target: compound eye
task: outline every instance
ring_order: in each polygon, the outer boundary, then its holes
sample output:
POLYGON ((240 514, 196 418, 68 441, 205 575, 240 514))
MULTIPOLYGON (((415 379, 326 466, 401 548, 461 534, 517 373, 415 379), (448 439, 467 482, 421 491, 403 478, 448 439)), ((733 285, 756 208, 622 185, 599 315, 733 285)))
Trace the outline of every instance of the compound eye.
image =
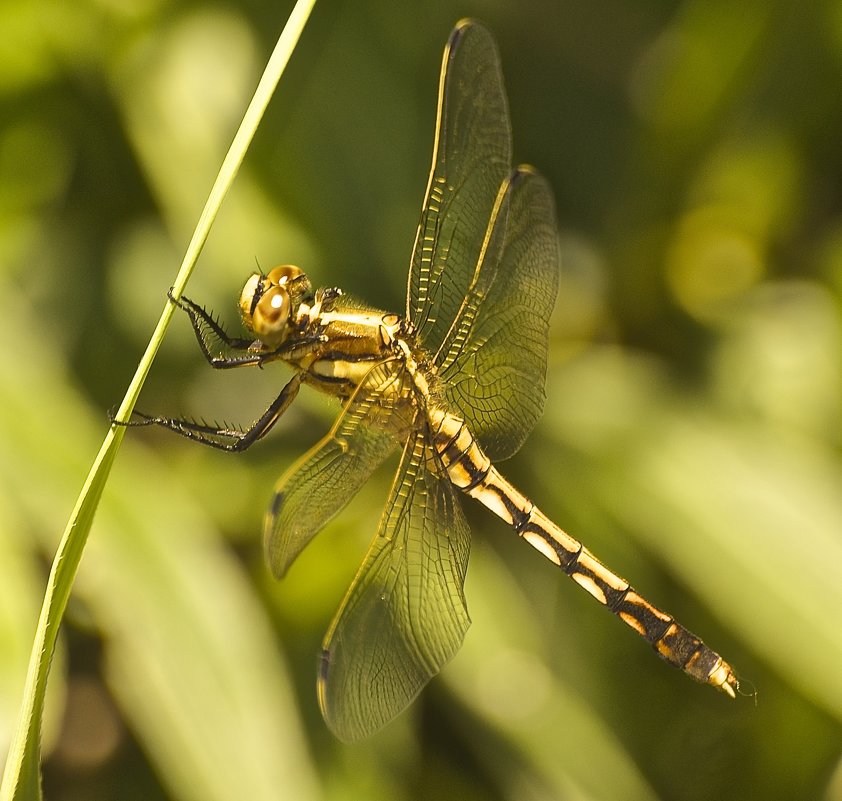
POLYGON ((267 287, 265 277, 260 274, 256 273, 250 276, 243 287, 239 301, 239 305, 242 318, 246 326, 251 330, 252 328, 252 317, 257 304, 267 287))
POLYGON ((273 282, 270 275, 266 277, 254 274, 247 281, 240 296, 240 307, 244 323, 265 345, 271 348, 280 345, 288 335, 288 327, 291 305, 290 297, 286 288, 273 282))
POLYGON ((271 287, 262 294, 255 307, 251 319, 253 331, 262 342, 271 347, 275 347, 281 344, 287 335, 291 303, 289 294, 284 287, 271 287))
POLYGON ((239 304, 243 321, 246 327, 253 332, 264 345, 274 349, 283 343, 289 334, 289 319, 292 312, 293 301, 297 303, 312 290, 304 272, 299 267, 287 264, 275 267, 266 276, 259 273, 252 274, 246 282, 241 293, 239 304))
POLYGON ((280 265, 272 269, 267 276, 267 280, 270 285, 283 286, 304 275, 303 270, 295 265, 286 264, 280 265))

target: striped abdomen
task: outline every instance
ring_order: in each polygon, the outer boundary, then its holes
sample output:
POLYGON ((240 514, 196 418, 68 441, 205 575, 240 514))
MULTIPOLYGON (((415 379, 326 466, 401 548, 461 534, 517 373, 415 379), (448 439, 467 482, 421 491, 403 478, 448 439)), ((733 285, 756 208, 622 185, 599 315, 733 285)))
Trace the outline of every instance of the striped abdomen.
POLYGON ((661 657, 699 682, 709 684, 735 698, 739 683, 730 665, 696 636, 638 594, 627 582, 598 561, 590 551, 550 520, 528 499, 520 493, 502 476, 476 442, 462 419, 439 408, 428 410, 434 445, 453 485, 480 502, 515 529, 522 537, 651 644, 661 657))

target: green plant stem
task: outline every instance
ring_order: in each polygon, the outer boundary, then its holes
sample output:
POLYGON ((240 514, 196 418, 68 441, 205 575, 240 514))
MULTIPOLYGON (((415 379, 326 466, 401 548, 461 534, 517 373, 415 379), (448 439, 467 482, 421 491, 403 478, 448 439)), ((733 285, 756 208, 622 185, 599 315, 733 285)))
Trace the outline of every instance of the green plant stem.
MULTIPOLYGON (((0 801, 31 801, 42 798, 40 774, 40 744, 42 716, 51 660, 60 627, 91 525, 117 451, 125 433, 124 426, 111 425, 89 473, 64 532, 53 561, 33 644, 20 713, 0 786, 0 801)), ((300 37, 316 0, 298 0, 281 34, 219 171, 173 284, 173 293, 179 297, 188 280, 223 201, 236 175, 279 80, 300 37)), ((167 302, 116 415, 117 421, 126 421, 130 415, 172 317, 174 304, 167 302)))

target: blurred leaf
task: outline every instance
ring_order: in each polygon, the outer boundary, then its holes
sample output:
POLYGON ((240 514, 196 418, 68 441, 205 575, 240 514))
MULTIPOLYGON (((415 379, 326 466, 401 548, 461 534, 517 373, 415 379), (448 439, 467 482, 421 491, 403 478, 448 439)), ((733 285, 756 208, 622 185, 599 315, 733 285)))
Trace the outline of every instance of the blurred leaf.
POLYGON ((842 470, 829 453, 794 436, 770 440, 766 431, 749 423, 716 418, 707 412, 682 409, 680 415, 667 413, 649 431, 649 448, 641 447, 623 471, 629 494, 613 494, 614 510, 647 546, 657 549, 670 566, 744 641, 748 642, 789 680, 842 722, 842 687, 837 676, 842 657, 842 632, 830 610, 842 608, 842 543, 832 532, 842 531, 842 470))
POLYGON ((775 5, 754 0, 737 5, 721 0, 712 2, 688 2, 682 5, 671 24, 666 27, 637 77, 637 89, 640 109, 649 119, 661 137, 679 147, 689 141, 709 124, 746 72, 750 71, 754 62, 753 56, 768 32, 769 18, 775 5))
POLYGON ((842 469, 832 451, 784 430, 777 431, 682 398, 649 377, 650 366, 596 351, 565 376, 564 405, 550 412, 551 421, 590 445, 590 484, 593 498, 614 516, 623 531, 632 535, 658 556, 742 639, 749 643, 791 681, 837 718, 842 719, 842 686, 836 679, 842 654, 842 632, 830 610, 842 608, 842 542, 835 532, 842 531, 842 469), (606 412, 611 406, 626 413, 621 417, 606 412), (596 398, 613 398, 613 402, 597 404, 596 398))

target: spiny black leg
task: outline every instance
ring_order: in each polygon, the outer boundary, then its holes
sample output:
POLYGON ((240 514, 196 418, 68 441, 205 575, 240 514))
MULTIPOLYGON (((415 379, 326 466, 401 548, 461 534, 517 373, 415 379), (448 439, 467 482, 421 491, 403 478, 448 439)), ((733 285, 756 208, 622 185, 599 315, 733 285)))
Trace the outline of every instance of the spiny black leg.
POLYGON ((255 341, 243 338, 231 337, 224 328, 212 314, 188 298, 184 297, 176 298, 170 289, 167 294, 169 298, 176 306, 187 314, 202 352, 206 360, 213 368, 222 369, 259 364, 264 361, 264 354, 254 352, 255 341), (237 355, 229 355, 229 351, 241 352, 237 355))
POLYGON ((169 299, 189 316, 195 328, 200 331, 207 327, 226 345, 234 349, 246 350, 253 344, 253 340, 231 337, 213 315, 187 297, 175 298, 170 287, 167 293, 169 299))
POLYGON ((184 437, 208 446, 230 452, 244 451, 268 433, 296 397, 301 383, 301 374, 296 374, 283 388, 278 396, 261 416, 246 429, 216 425, 185 419, 150 416, 135 410, 131 419, 125 423, 113 420, 113 413, 108 413, 113 422, 125 426, 134 426, 157 425, 168 429, 184 437))

